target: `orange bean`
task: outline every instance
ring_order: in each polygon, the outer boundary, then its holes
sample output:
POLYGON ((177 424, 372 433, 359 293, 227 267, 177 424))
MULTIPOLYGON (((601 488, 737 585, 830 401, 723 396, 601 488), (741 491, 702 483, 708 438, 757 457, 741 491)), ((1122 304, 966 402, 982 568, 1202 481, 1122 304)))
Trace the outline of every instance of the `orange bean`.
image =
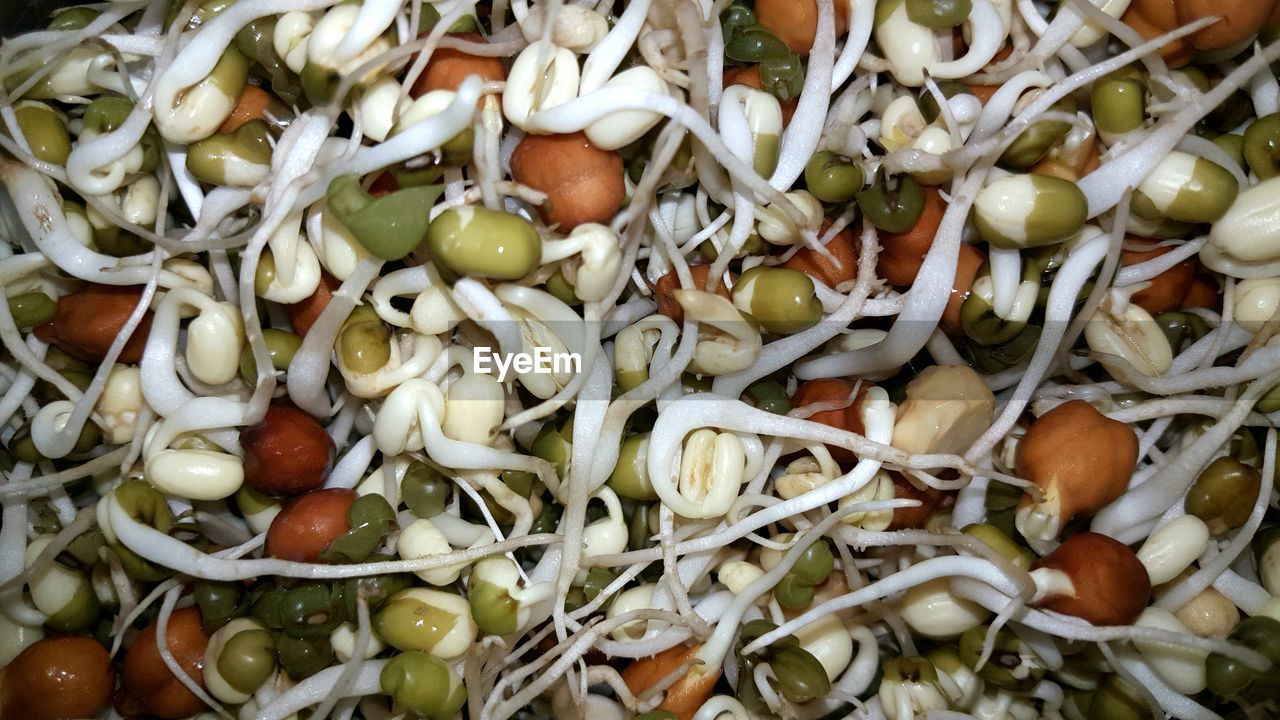
POLYGON ((942 317, 941 324, 943 331, 953 336, 958 336, 963 333, 960 316, 961 306, 968 296, 977 272, 986 258, 986 253, 970 244, 961 244, 957 263, 957 269, 952 291, 942 317))
POLYGON ((1142 563, 1128 547, 1109 537, 1098 533, 1084 532, 1070 537, 1051 553, 1033 564, 1032 569, 1047 568, 1063 571, 1070 579, 1070 589, 1052 591, 1035 602, 1035 606, 1081 618, 1097 626, 1131 625, 1145 609, 1150 598, 1150 579, 1142 563))
POLYGON ((1000 89, 1001 85, 979 85, 969 84, 967 86, 970 92, 978 98, 982 105, 985 105, 995 93, 1000 89))
MULTIPOLYGON (((1181 308, 1195 276, 1196 262, 1195 258, 1189 258, 1151 279, 1151 286, 1132 295, 1130 300, 1152 315, 1181 308)), ((1151 249, 1133 250, 1123 250, 1121 256, 1121 266, 1131 266, 1163 255, 1173 250, 1172 246, 1156 246, 1154 242, 1148 242, 1141 238, 1127 237, 1126 241, 1132 244, 1151 245, 1151 249)))
MULTIPOLYGON (((681 720, 690 720, 710 696, 720 675, 720 669, 696 665, 666 690, 663 701, 657 709, 672 712, 681 720)), ((674 647, 647 658, 635 660, 622 671, 622 678, 632 693, 637 694, 644 692, 693 657, 701 645, 674 647)))
MULTIPOLYGON (((1175 0, 1134 0, 1120 19, 1130 26, 1146 40, 1151 40, 1177 28, 1180 24, 1175 0)), ((1186 65, 1191 59, 1193 48, 1186 37, 1166 43, 1160 47, 1159 53, 1171 69, 1186 65)))
MULTIPOLYGON (((865 431, 861 418, 861 403, 868 389, 874 385, 864 380, 860 385, 842 378, 823 378, 808 381, 800 385, 791 398, 793 409, 820 403, 841 406, 836 409, 818 411, 806 418, 811 421, 860 434, 865 431), (853 396, 855 387, 858 388, 857 396, 853 396)), ((828 446, 833 458, 842 462, 854 462, 857 458, 853 453, 845 448, 828 446)))
MULTIPOLYGON (((677 272, 673 269, 659 279, 654 287, 654 292, 660 313, 670 318, 678 324, 683 323, 683 309, 672 293, 681 287, 677 272)), ((690 265, 689 269, 693 282, 693 287, 688 289, 708 290, 709 265, 690 265)), ((722 277, 718 282, 714 292, 726 299, 733 299, 722 277)))
POLYGON ((563 135, 527 135, 516 147, 511 159, 512 176, 518 182, 547 194, 547 201, 538 209, 543 221, 566 232, 583 223, 608 223, 621 207, 625 193, 623 160, 617 152, 602 150, 592 145, 582 132, 563 135))
POLYGON ((0 717, 34 720, 56 720, 95 717, 110 703, 114 683, 114 671, 108 651, 93 639, 86 637, 43 638, 24 649, 4 669, 0 683, 0 717))
POLYGON ((908 286, 913 283, 925 256, 931 246, 947 206, 935 187, 924 187, 924 202, 921 214, 914 226, 904 233, 882 233, 880 237, 881 250, 877 262, 877 273, 891 284, 897 286, 908 286))
MULTIPOLYGON (((819 11, 816 0, 758 0, 755 5, 755 12, 760 23, 787 44, 791 51, 803 57, 810 53, 816 37, 819 11)), ((839 37, 848 31, 850 9, 848 2, 834 2, 836 36, 839 37)))
MULTIPOLYGON (((143 292, 142 286, 115 286, 91 284, 58 299, 53 320, 35 330, 35 334, 43 341, 52 343, 71 356, 86 362, 101 362, 141 300, 143 292)), ((141 360, 150 328, 152 313, 148 310, 122 350, 117 362, 131 365, 141 360)))
MULTIPOLYGON (((857 259, 859 245, 851 228, 846 227, 831 238, 825 247, 835 259, 829 258, 813 249, 804 247, 783 263, 782 267, 805 272, 833 289, 838 285, 856 279, 857 273, 857 259)), ((825 233, 830 226, 830 221, 824 221, 819 234, 825 233)))
MULTIPOLYGON (((1137 460, 1138 446, 1136 435, 1128 425, 1106 417, 1085 401, 1071 400, 1058 406, 1036 419, 1015 450, 1016 475, 1026 478, 1041 488, 1046 505, 1055 502, 1062 528, 1074 517, 1091 515, 1120 496, 1127 487, 1137 460)), ((1032 504, 1030 496, 1024 495, 1022 505, 1032 504)))
POLYGON ((306 334, 332 298, 333 293, 337 291, 342 283, 328 273, 322 271, 321 280, 316 290, 312 295, 298 303, 288 306, 288 313, 291 325, 295 334, 302 336, 306 334))
MULTIPOLYGON (((172 674, 161 658, 157 646, 158 623, 154 620, 137 637, 126 653, 122 668, 122 686, 116 698, 116 708, 125 717, 149 715, 170 720, 188 717, 204 710, 205 704, 172 674)), ((194 606, 173 611, 167 624, 166 643, 181 669, 200 686, 204 686, 202 670, 205 652, 209 639, 202 626, 200 611, 194 606)))
POLYGON ((265 111, 274 102, 274 98, 264 90, 254 85, 246 84, 232 113, 219 129, 218 133, 231 133, 238 129, 247 122, 258 119, 265 119, 265 111))
POLYGON ((924 527, 935 512, 949 496, 946 492, 932 487, 919 488, 907 478, 898 473, 890 472, 895 490, 895 499, 907 499, 920 501, 920 506, 904 508, 895 508, 890 525, 887 530, 891 531, 924 527))
POLYGON ((313 491, 295 498, 276 515, 268 529, 265 544, 266 554, 276 558, 300 562, 316 563, 321 562, 320 555, 333 541, 350 529, 347 513, 358 496, 354 490, 335 488, 313 491))
POLYGON ((1178 25, 1185 25, 1207 17, 1220 17, 1218 21, 1190 36, 1190 43, 1200 50, 1212 50, 1229 48, 1252 38, 1261 30, 1276 6, 1276 0, 1179 0, 1175 3, 1178 25))
MULTIPOLYGON (((500 57, 490 57, 470 54, 458 49, 441 47, 434 51, 424 70, 411 87, 411 96, 416 98, 434 90, 448 90, 455 91, 468 76, 475 74, 480 75, 485 82, 506 81, 506 70, 500 57)), ((481 43, 488 43, 487 39, 480 35, 472 33, 450 33, 445 36, 481 43)))
POLYGON ((1216 310, 1220 307, 1219 289, 1217 282, 1210 277, 1201 275, 1194 278, 1182 302, 1181 308, 1204 308, 1216 310))
POLYGON ((276 403, 269 407, 262 421, 240 431, 239 441, 245 453, 244 462, 245 484, 255 491, 272 496, 294 496, 316 489, 322 484, 330 469, 335 450, 334 442, 319 423, 309 414, 290 404, 276 403))

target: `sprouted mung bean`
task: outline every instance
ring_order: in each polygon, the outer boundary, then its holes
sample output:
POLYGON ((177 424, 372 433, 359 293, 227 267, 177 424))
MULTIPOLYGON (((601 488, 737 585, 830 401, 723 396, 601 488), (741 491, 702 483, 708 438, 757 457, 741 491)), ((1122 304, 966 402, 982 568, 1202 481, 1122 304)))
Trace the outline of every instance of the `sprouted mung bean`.
POLYGON ((1280 513, 1276 491, 1280 281, 1280 3, 1273 0, 783 0, 482 3, 409 0, 128 0, 71 8, 0 44, 0 236, 0 715, 5 717, 528 718, 743 720, 750 718, 1262 718, 1280 714, 1280 513))

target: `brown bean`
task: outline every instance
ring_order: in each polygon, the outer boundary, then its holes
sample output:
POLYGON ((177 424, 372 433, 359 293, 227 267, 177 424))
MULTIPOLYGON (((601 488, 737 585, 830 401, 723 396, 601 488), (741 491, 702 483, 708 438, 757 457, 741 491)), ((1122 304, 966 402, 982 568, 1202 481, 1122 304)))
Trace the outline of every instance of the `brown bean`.
MULTIPOLYGON (((85 362, 101 362, 141 300, 143 293, 143 286, 116 286, 91 284, 58 299, 53 321, 37 328, 35 332, 38 338, 56 345, 69 355, 85 362)), ((120 353, 117 361, 126 364, 138 363, 141 359, 150 328, 152 313, 148 310, 120 353)))
POLYGON ((1276 6, 1276 0, 1179 0, 1175 4, 1178 25, 1185 25, 1207 17, 1220 17, 1218 21, 1190 36, 1190 43, 1200 50, 1213 50, 1229 48, 1254 37, 1262 28, 1276 6))
POLYGON ((239 437, 240 444, 245 453, 244 462, 245 484, 255 491, 272 496, 294 496, 316 489, 322 484, 331 466, 335 450, 334 441, 312 416, 296 407, 285 403, 277 403, 270 406, 261 421, 242 430, 239 437))
MULTIPOLYGON (((200 712, 206 705, 173 675, 161 658, 157 645, 158 624, 154 620, 137 637, 126 653, 122 668, 123 682, 116 699, 116 708, 124 716, 150 715, 167 719, 185 718, 200 712)), ((165 638, 167 646, 182 670, 202 688, 204 655, 209 639, 202 626, 200 611, 194 606, 173 611, 170 617, 165 638)))
MULTIPOLYGON (((1152 279, 1149 287, 1132 295, 1131 300, 1153 316, 1166 311, 1180 309, 1194 279, 1196 270, 1196 262, 1194 258, 1188 258, 1152 279)), ((1122 266, 1134 265, 1164 255, 1172 250, 1173 246, 1159 246, 1155 243, 1140 238, 1128 237, 1125 241, 1131 245, 1139 245, 1150 249, 1127 249, 1122 251, 1121 258, 1122 266)))
MULTIPOLYGON (((838 285, 856 279, 859 245, 851 228, 846 227, 831 238, 825 247, 832 257, 831 259, 815 250, 807 247, 802 248, 786 261, 782 263, 782 267, 803 272, 819 280, 829 287, 835 289, 838 285)), ((824 220, 819 236, 824 234, 830 226, 830 221, 824 220)))
POLYGON ((284 506, 272 521, 267 533, 265 548, 267 555, 284 560, 313 563, 321 562, 320 555, 335 539, 350 529, 347 514, 358 495, 352 490, 335 488, 316 490, 296 498, 284 506))
POLYGON ((918 487, 907 478, 897 472, 890 472, 895 490, 895 499, 907 499, 919 501, 919 506, 894 509, 891 522, 887 530, 892 531, 906 529, 923 528, 947 497, 947 492, 931 487, 918 487))
MULTIPOLYGON (((767 28, 788 45, 793 52, 806 57, 811 51, 816 37, 818 18, 818 8, 816 0, 758 0, 755 5, 755 11, 760 24, 767 28)), ((848 2, 834 2, 836 36, 839 37, 848 31, 850 9, 848 2)))
MULTIPOLYGON (((1140 34, 1147 41, 1176 29, 1179 25, 1177 7, 1177 0, 1133 0, 1120 19, 1140 34)), ((1187 64, 1191 58, 1194 48, 1186 37, 1166 43, 1158 51, 1170 68, 1176 68, 1187 64)))
POLYGON ((232 133, 246 123, 258 119, 266 119, 268 108, 277 103, 271 95, 259 87, 247 83, 243 89, 236 105, 231 114, 218 130, 219 133, 232 133))
MULTIPOLYGON (((463 81, 471 75, 478 74, 485 82, 506 81, 506 71, 501 57, 490 57, 470 54, 458 49, 440 47, 435 50, 422 73, 412 85, 410 94, 414 99, 434 90, 445 90, 456 91, 463 81)), ((487 39, 480 35, 472 33, 450 33, 445 36, 480 43, 488 43, 487 39)))
MULTIPOLYGON (((720 675, 720 669, 695 665, 665 691, 662 702, 657 709, 672 712, 681 720, 690 720, 710 696, 720 675)), ((693 657, 701 645, 689 646, 676 646, 650 657, 633 661, 622 671, 622 678, 633 694, 641 694, 693 657)))
POLYGON ((1184 297, 1181 305, 1181 309, 1196 308, 1205 308, 1215 310, 1219 309, 1221 303, 1217 281, 1208 276, 1200 275, 1193 279, 1187 293, 1184 297))
POLYGON ((941 319, 941 326, 948 335, 957 336, 963 333, 960 315, 961 307, 969 295, 974 280, 979 269, 986 260, 986 252, 972 245, 962 243, 957 262, 957 269, 952 291, 941 319))
MULTIPOLYGON (((654 293, 660 313, 670 318, 678 324, 683 324, 683 308, 675 298, 673 292, 681 288, 680 280, 674 268, 659 279, 654 287, 654 293)), ((693 287, 686 289, 708 290, 709 265, 690 265, 689 269, 693 282, 693 287)), ((718 282, 715 291, 719 295, 731 301, 732 297, 722 277, 718 282)))
POLYGON ((1150 597, 1151 586, 1147 571, 1134 552, 1120 542, 1099 533, 1085 532, 1070 537, 1051 553, 1033 564, 1032 569, 1048 568, 1064 572, 1071 580, 1072 594, 1054 592, 1034 602, 1035 606, 1081 618, 1097 626, 1131 625, 1146 607, 1150 597))
MULTIPOLYGON (((1016 447, 1015 466, 1018 475, 1031 481, 1042 489, 1046 504, 1057 498, 1061 528, 1074 517, 1093 514, 1120 496, 1126 489, 1137 460, 1138 445, 1136 435, 1128 425, 1104 416, 1088 403, 1080 400, 1072 400, 1057 406, 1037 419, 1016 447)), ((1024 496, 1022 504, 1030 504, 1030 496, 1024 496)))
POLYGON ((302 337, 306 334, 327 305, 335 292, 339 289, 342 283, 326 272, 322 272, 320 282, 316 290, 312 295, 297 303, 288 306, 288 313, 291 325, 295 334, 302 337))
POLYGON ((894 286, 908 286, 913 283, 925 256, 930 248, 947 206, 935 187, 924 187, 924 204, 919 218, 911 229, 903 233, 880 233, 881 251, 877 260, 877 273, 894 286))
POLYGON ((30 720, 60 720, 95 717, 110 703, 114 682, 114 671, 108 651, 93 639, 86 637, 59 637, 42 639, 27 647, 5 667, 0 682, 0 717, 30 720))
POLYGON ((621 207, 625 194, 624 172, 622 158, 617 152, 602 150, 592 145, 582 132, 562 135, 527 135, 517 146, 511 158, 512 175, 516 181, 547 194, 547 201, 538 209, 543 221, 566 232, 583 223, 608 223, 621 207))
MULTIPOLYGON (((791 399, 793 409, 820 403, 839 406, 835 409, 816 411, 805 419, 861 435, 865 431, 861 418, 861 405, 867 391, 874 385, 866 380, 858 384, 842 378, 822 378, 805 382, 797 388, 791 399)), ((858 458, 846 448, 827 446, 833 458, 841 462, 853 462, 858 458)))

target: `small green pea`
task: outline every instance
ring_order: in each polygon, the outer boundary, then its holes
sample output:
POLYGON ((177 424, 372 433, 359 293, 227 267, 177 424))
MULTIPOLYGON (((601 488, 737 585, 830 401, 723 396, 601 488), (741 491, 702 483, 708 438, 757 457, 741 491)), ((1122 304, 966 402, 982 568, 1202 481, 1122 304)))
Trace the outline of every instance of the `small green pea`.
POLYGON ((280 601, 279 610, 284 633, 289 636, 299 638, 309 638, 326 637, 347 619, 342 607, 334 602, 333 594, 329 586, 317 583, 309 583, 292 588, 286 591, 280 601))
POLYGON ((545 289, 556 298, 567 305, 572 306, 582 305, 582 300, 576 296, 573 284, 569 282, 560 269, 558 269, 545 281, 545 289))
MULTIPOLYGON (((395 594, 410 587, 412 576, 404 574, 385 574, 358 578, 350 578, 336 587, 335 594, 339 595, 347 618, 358 617, 357 598, 363 595, 371 613, 376 613, 395 594)), ((388 560, 393 558, 376 555, 369 560, 388 560)))
POLYGON ((282 669, 295 681, 303 680, 330 666, 335 659, 328 636, 311 638, 295 638, 288 635, 277 635, 275 638, 278 658, 282 669))
POLYGON ((780 692, 789 700, 796 703, 804 703, 814 699, 825 697, 831 692, 830 682, 823 666, 812 654, 798 646, 773 646, 769 653, 769 663, 777 679, 780 692))
POLYGON ((399 595, 392 597, 373 619, 373 626, 378 635, 390 645, 402 650, 417 650, 430 651, 451 631, 458 619, 457 615, 410 596, 399 595))
POLYGON ((760 62, 758 68, 762 89, 775 97, 781 102, 786 103, 798 98, 803 88, 805 80, 805 63, 799 56, 794 54, 770 57, 760 62))
POLYGON ((371 254, 388 261, 400 260, 418 247, 429 234, 428 227, 436 224, 429 221, 429 210, 443 191, 443 187, 438 185, 403 188, 374 200, 360 184, 356 175, 343 175, 334 179, 327 188, 326 199, 330 211, 371 254))
POLYGON ((961 305, 961 326, 966 335, 975 342, 984 345, 998 345, 1008 342, 1016 337, 1026 325, 1025 323, 1012 321, 999 317, 985 299, 975 293, 971 293, 961 305))
POLYGON ((103 96, 94 100, 86 107, 82 117, 82 127, 99 135, 111 132, 123 124, 133 110, 134 104, 125 98, 117 96, 103 96))
POLYGON ((357 374, 369 374, 382 369, 390 361, 391 351, 391 331, 382 321, 370 305, 364 304, 357 307, 345 321, 337 339, 337 351, 346 369, 357 374))
POLYGON ((33 291, 13 296, 7 298, 10 313, 12 314, 16 325, 21 329, 25 329, 45 324, 53 319, 57 303, 42 292, 33 291))
POLYGON ((56 165, 64 165, 71 150, 71 139, 65 121, 61 115, 47 105, 37 102, 22 102, 15 108, 15 115, 20 129, 32 153, 37 159, 56 165))
POLYGON ((320 559, 329 562, 363 562, 377 549, 388 533, 396 527, 395 513, 385 498, 376 492, 359 497, 347 511, 349 530, 336 538, 321 552, 320 559))
POLYGON ((442 272, 454 276, 474 276, 496 280, 518 280, 533 271, 541 261, 541 239, 533 225, 520 216, 477 206, 465 206, 446 210, 430 223, 427 233, 427 249, 431 258, 442 272))
POLYGON ((924 191, 918 182, 909 175, 902 175, 890 178, 882 171, 878 171, 874 177, 870 186, 857 192, 855 196, 858 206, 864 217, 879 229, 891 233, 903 233, 914 227, 924 209, 924 191))
MULTIPOLYGON (((274 46, 274 38, 277 16, 267 16, 247 23, 235 36, 235 46, 243 55, 254 63, 257 71, 265 74, 270 83, 272 93, 282 100, 286 106, 295 106, 300 104, 302 92, 298 79, 286 65, 276 52, 274 46)), ((424 5, 424 15, 428 5, 424 5)))
POLYGON ((757 16, 752 8, 747 4, 739 2, 735 2, 720 13, 719 20, 724 38, 729 38, 736 30, 758 25, 757 16))
POLYGON ((237 583, 200 580, 196 582, 193 593, 202 616, 202 623, 206 631, 212 633, 240 614, 243 608, 243 592, 237 583))
POLYGON ((1041 329, 1034 325, 1027 325, 1010 341, 997 345, 989 345, 976 340, 963 344, 962 348, 978 371, 985 374, 1000 372, 1022 364, 1030 357, 1037 345, 1041 329))
POLYGON ((434 468, 414 459, 409 465, 400 486, 402 498, 413 514, 420 518, 430 518, 443 512, 450 498, 450 483, 434 468))
POLYGON ((1205 335, 1209 329, 1205 321, 1196 314, 1180 311, 1168 311, 1157 315, 1155 319, 1161 331, 1175 351, 1182 349, 1184 344, 1197 341, 1205 335))
POLYGON ((467 700, 467 694, 465 686, 457 674, 448 664, 426 652, 418 651, 406 651, 392 658, 383 668, 380 675, 380 682, 383 692, 391 696, 396 705, 410 711, 415 715, 433 720, 446 720, 457 714, 467 700))
MULTIPOLYGON (((917 104, 926 122, 933 123, 941 116, 941 108, 933 92, 922 90, 917 100, 917 104)), ((962 94, 972 95, 972 92, 967 85, 961 82, 952 80, 938 80, 937 85, 938 92, 947 100, 962 94)))
MULTIPOLYGON (((1055 120, 1044 120, 1033 124, 1019 135, 1015 140, 1000 156, 999 161, 1004 166, 1018 169, 1030 167, 1045 157, 1051 149, 1065 137, 1072 127, 1071 122, 1055 120)), ((1068 97, 1050 106, 1052 111, 1075 114, 1076 103, 1068 97)))
POLYGON ((804 175, 807 188, 813 196, 824 202, 831 203, 845 203, 851 201, 862 187, 864 178, 861 168, 847 159, 828 151, 820 151, 814 155, 806 166, 804 175))
POLYGON ((1149 708, 1135 689, 1116 674, 1107 674, 1101 678, 1089 704, 1087 720, 1145 720, 1151 716, 1149 708))
POLYGON ((1244 153, 1245 141, 1243 135, 1232 134, 1231 133, 1220 135, 1211 141, 1220 148, 1238 165, 1242 167, 1246 167, 1246 161, 1244 153))
POLYGON ((86 7, 73 7, 55 11, 47 29, 53 31, 66 32, 80 30, 92 23, 101 13, 97 10, 86 7))
POLYGON ((776 414, 784 415, 792 409, 792 405, 784 387, 775 380, 765 379, 752 384, 745 392, 757 408, 776 414))
MULTIPOLYGON (((999 687, 1011 690, 1025 690, 1036 684, 1045 675, 1045 667, 1037 661, 1033 652, 1013 633, 1004 627, 997 631, 994 648, 986 663, 977 672, 979 677, 999 687)), ((977 667, 989 628, 983 624, 963 632, 959 642, 960 658, 971 668, 977 667)))
POLYGON ((1131 67, 1127 67, 1106 76, 1095 83, 1091 91, 1091 99, 1092 111, 1095 123, 1100 132, 1110 135, 1121 135, 1140 128, 1146 120, 1146 85, 1140 72, 1131 67))
POLYGON ((1057 177, 1035 174, 1020 174, 999 178, 980 190, 974 202, 973 221, 982 238, 993 246, 1007 249, 1045 246, 1059 243, 1073 236, 1083 227, 1088 215, 1088 200, 1075 183, 1057 177))
POLYGON ((739 63, 759 63, 769 58, 784 57, 790 54, 788 46, 774 34, 761 25, 736 26, 731 36, 725 38, 725 57, 739 63))
POLYGON ((1164 218, 1186 223, 1207 223, 1216 221, 1229 209, 1239 193, 1239 183, 1229 171, 1213 162, 1200 158, 1195 158, 1189 178, 1171 174, 1167 182, 1181 182, 1174 190, 1173 198, 1166 207, 1161 208, 1140 189, 1134 192, 1132 205, 1134 213, 1148 220, 1164 218))
POLYGON ((935 29, 943 29, 952 28, 960 25, 968 19, 972 9, 972 0, 905 0, 907 17, 916 24, 935 29))
POLYGON ((45 624, 50 629, 62 632, 77 633, 96 624, 101 614, 101 606, 88 578, 82 575, 73 594, 65 605, 46 619, 45 624))
POLYGON ((558 428, 554 422, 545 423, 535 438, 530 450, 533 455, 555 465, 558 473, 562 477, 566 474, 568 464, 572 450, 571 437, 572 439, 571 420, 564 426, 558 428))
POLYGON ((966 534, 971 535, 988 546, 1014 565, 1024 570, 1029 569, 1036 558, 1030 550, 1015 543, 1009 536, 993 525, 985 523, 968 525, 961 530, 966 534))
MULTIPOLYGON (((302 338, 295 334, 284 330, 273 328, 263 328, 262 332, 264 341, 273 369, 277 371, 286 371, 294 356, 302 344, 302 338)), ((251 383, 256 383, 257 371, 251 348, 246 345, 241 354, 240 363, 240 373, 245 380, 251 383)))
POLYGON ((1243 138, 1243 154, 1250 170, 1263 181, 1280 174, 1280 113, 1273 113, 1257 119, 1246 128, 1243 138))
POLYGON ((186 165, 192 175, 203 182, 214 185, 252 186, 259 183, 269 175, 272 156, 269 127, 264 120, 257 119, 245 123, 231 133, 218 133, 192 144, 188 149, 186 165))
POLYGON ((634 500, 654 501, 659 498, 649 479, 647 464, 649 433, 642 433, 627 438, 622 442, 616 467, 606 483, 620 496, 634 500))
POLYGON ((243 693, 253 693, 274 674, 276 666, 275 642, 271 634, 264 629, 240 631, 227 641, 216 661, 218 673, 235 689, 243 693))
POLYGON ((477 580, 474 573, 468 584, 468 598, 471 608, 471 614, 477 625, 484 632, 499 635, 505 635, 515 632, 518 628, 518 618, 519 602, 510 595, 506 589, 489 582, 477 580))
POLYGON ((1258 469, 1244 464, 1231 456, 1223 456, 1216 459, 1201 472, 1187 494, 1185 500, 1186 511, 1204 521, 1212 534, 1218 535, 1240 527, 1248 520, 1261 487, 1261 474, 1258 469))
POLYGON ((802 331, 816 324, 822 318, 822 303, 816 296, 813 281, 808 274, 788 268, 764 266, 756 266, 743 273, 733 289, 733 298, 736 306, 750 314, 766 332, 774 334, 791 334, 802 331))
POLYGON ((1276 690, 1280 688, 1280 621, 1265 615, 1258 615, 1241 620, 1227 638, 1261 653, 1273 663, 1267 670, 1259 672, 1240 662, 1216 653, 1211 654, 1206 663, 1206 678, 1209 690, 1220 696, 1227 697, 1237 696, 1258 699, 1275 697, 1276 690))

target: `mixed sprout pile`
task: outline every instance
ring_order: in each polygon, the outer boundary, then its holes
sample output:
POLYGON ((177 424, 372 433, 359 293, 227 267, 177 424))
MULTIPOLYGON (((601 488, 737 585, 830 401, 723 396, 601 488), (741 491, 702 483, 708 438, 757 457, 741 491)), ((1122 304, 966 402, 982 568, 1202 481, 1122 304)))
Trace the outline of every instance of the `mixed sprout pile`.
POLYGON ((616 3, 441 0, 123 0, 68 8, 0 45, 0 288, 0 716, 20 718, 143 717, 711 720, 853 718, 1269 718, 1280 713, 1280 531, 1274 422, 1280 409, 1280 2, 1270 0, 634 0, 616 3))

